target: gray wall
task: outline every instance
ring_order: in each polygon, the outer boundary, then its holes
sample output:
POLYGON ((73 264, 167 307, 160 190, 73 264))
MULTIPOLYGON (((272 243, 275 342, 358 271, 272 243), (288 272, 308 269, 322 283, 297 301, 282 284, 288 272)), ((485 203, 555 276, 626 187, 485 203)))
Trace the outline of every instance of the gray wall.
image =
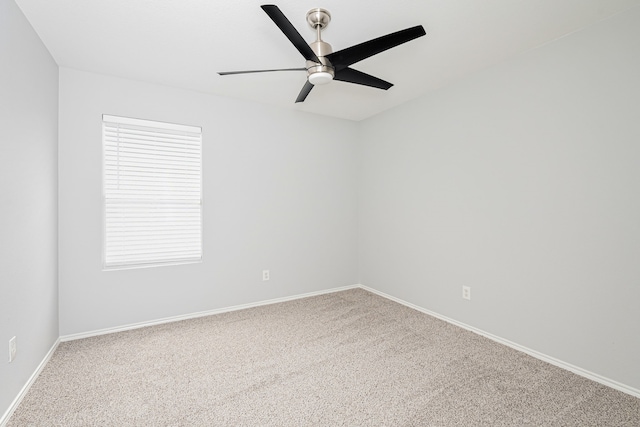
POLYGON ((640 8, 626 13, 495 66, 444 89, 364 122, 361 143, 360 209, 360 282, 412 303, 635 388, 640 388, 640 342, 638 328, 640 324, 640 111, 640 8), (472 286, 472 301, 461 299, 461 286, 472 286))
POLYGON ((0 263, 0 419, 58 337, 57 262, 57 149, 58 67, 13 0, 0 0, 0 128, 2 132, 0 139, 0 263), (8 341, 13 336, 17 337, 17 357, 12 364, 8 364, 8 341))
POLYGON ((349 285, 357 284, 357 173, 356 169, 357 127, 355 123, 284 110, 192 92, 60 68, 59 212, 60 236, 60 335, 79 333, 349 285), (203 127, 204 262, 195 264, 102 272, 102 172, 101 117, 103 113, 199 126, 203 127), (262 269, 270 269, 271 281, 262 282, 262 269))

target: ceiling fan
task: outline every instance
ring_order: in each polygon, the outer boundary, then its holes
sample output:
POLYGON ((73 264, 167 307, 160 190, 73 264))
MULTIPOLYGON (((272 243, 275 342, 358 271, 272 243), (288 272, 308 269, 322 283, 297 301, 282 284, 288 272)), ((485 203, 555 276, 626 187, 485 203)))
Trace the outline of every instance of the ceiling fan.
POLYGON ((261 7, 303 56, 307 60, 304 68, 292 68, 244 71, 218 72, 220 76, 238 74, 283 71, 307 71, 307 80, 295 102, 303 102, 315 85, 325 84, 334 80, 363 85, 385 90, 389 89, 393 84, 378 78, 351 68, 350 65, 414 39, 427 34, 422 26, 416 26, 373 39, 333 53, 331 45, 321 40, 321 32, 330 23, 331 15, 327 10, 320 8, 314 8, 308 12, 306 18, 309 25, 316 31, 317 40, 309 45, 282 12, 276 5, 262 5, 261 7))

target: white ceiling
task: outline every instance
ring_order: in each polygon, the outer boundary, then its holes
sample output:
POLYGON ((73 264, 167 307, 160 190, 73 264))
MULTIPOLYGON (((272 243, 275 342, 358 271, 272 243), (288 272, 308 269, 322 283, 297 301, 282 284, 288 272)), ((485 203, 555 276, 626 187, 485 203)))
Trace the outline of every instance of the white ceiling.
POLYGON ((394 83, 394 87, 386 91, 336 81, 314 89, 303 104, 293 103, 307 78, 303 71, 219 76, 217 71, 304 67, 304 59, 260 7, 265 1, 246 0, 15 0, 60 66, 260 102, 266 104, 353 120, 361 120, 451 83, 463 76, 502 61, 509 57, 541 45, 640 4, 640 0, 324 0, 279 0, 275 3, 309 43, 316 37, 305 19, 307 11, 316 6, 331 11, 332 20, 322 38, 332 45, 335 51, 408 27, 424 25, 427 35, 353 65, 356 69, 394 83))

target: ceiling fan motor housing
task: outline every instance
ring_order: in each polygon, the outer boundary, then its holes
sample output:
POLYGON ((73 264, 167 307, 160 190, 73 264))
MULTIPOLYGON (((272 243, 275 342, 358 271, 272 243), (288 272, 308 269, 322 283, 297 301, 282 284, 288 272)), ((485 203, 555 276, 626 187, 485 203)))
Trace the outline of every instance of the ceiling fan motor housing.
POLYGON ((329 83, 334 77, 334 68, 325 56, 332 53, 331 45, 321 40, 318 40, 310 45, 311 48, 317 56, 321 63, 317 63, 313 61, 307 61, 306 65, 308 76, 309 83, 316 85, 329 83))

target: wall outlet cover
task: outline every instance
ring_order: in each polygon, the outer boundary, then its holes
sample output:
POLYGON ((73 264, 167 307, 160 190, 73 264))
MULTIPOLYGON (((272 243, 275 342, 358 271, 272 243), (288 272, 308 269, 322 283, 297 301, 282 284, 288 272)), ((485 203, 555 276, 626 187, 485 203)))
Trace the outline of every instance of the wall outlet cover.
POLYGON ((17 351, 17 347, 16 338, 15 336, 9 340, 9 363, 10 363, 15 359, 17 351))

